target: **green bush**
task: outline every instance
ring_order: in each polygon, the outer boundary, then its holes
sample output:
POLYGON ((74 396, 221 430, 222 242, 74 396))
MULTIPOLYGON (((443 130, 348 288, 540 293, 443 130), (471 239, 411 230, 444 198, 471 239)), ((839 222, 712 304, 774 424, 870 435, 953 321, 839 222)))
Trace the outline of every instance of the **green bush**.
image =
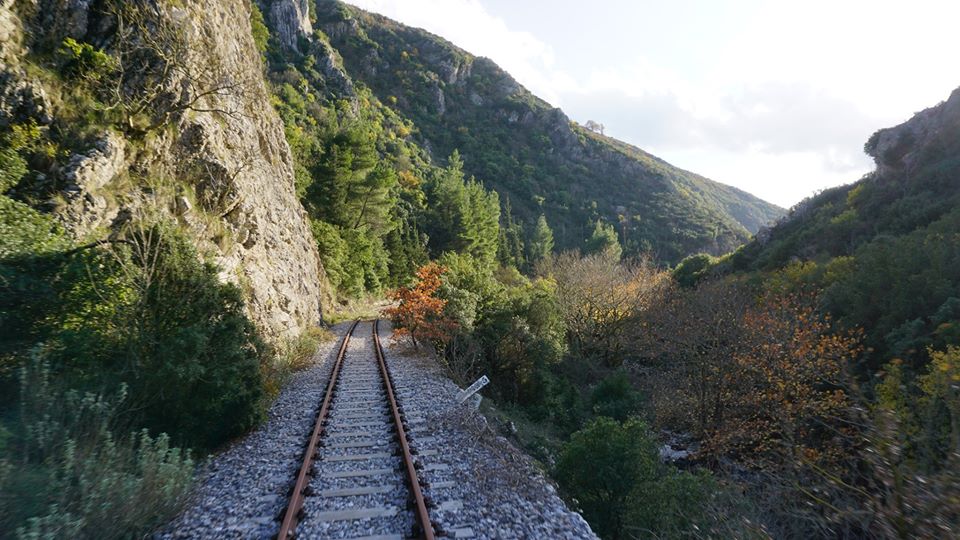
POLYGON ((145 430, 118 437, 114 428, 120 418, 125 395, 124 390, 112 401, 97 395, 66 390, 53 384, 51 371, 41 351, 36 350, 31 364, 21 370, 21 405, 9 443, 0 448, 0 461, 7 464, 5 478, 0 478, 0 529, 16 532, 16 537, 27 539, 56 538, 125 538, 141 536, 170 518, 183 502, 192 481, 193 463, 189 454, 171 446, 166 434, 153 438, 145 430))
POLYGON ((116 62, 110 55, 88 43, 79 42, 72 38, 67 37, 62 43, 59 52, 64 61, 64 71, 68 74, 81 77, 93 83, 98 82, 108 76, 111 71, 115 68, 116 62))
POLYGON ((60 228, 50 216, 40 213, 24 203, 8 197, 5 193, 17 184, 27 173, 26 161, 12 148, 0 148, 0 259, 33 253, 49 251, 65 245, 60 228))
POLYGON ((34 343, 46 342, 51 362, 62 376, 80 389, 114 388, 123 382, 129 387, 132 421, 157 433, 166 432, 179 444, 206 449, 213 448, 253 427, 260 420, 263 396, 261 365, 269 361, 268 352, 245 312, 242 294, 236 286, 219 282, 217 267, 203 261, 188 239, 173 224, 136 225, 108 247, 38 254, 39 244, 28 246, 33 253, 0 259, 0 319, 11 332, 0 336, 0 348, 7 376, 34 343))
POLYGON ((564 446, 555 468, 555 476, 566 494, 578 502, 586 518, 601 537, 611 539, 641 537, 659 538, 680 536, 684 532, 690 532, 704 513, 705 503, 715 487, 708 475, 683 473, 660 462, 655 438, 645 423, 637 419, 631 419, 622 424, 610 418, 601 417, 594 420, 583 429, 573 434, 564 446))
POLYGON ((715 263, 715 258, 707 254, 700 254, 692 255, 682 260, 673 271, 673 276, 677 283, 682 287, 688 288, 695 287, 701 280, 705 278, 715 263))
MULTIPOLYGON (((114 253, 118 268, 133 293, 128 302, 121 304, 119 312, 125 318, 115 326, 121 330, 114 350, 109 352, 111 367, 130 388, 136 410, 141 410, 145 425, 156 431, 169 433, 179 442, 192 447, 213 448, 255 426, 261 418, 262 383, 261 364, 269 361, 267 349, 246 314, 241 291, 235 285, 220 283, 216 266, 203 261, 188 239, 170 224, 161 223, 142 227, 128 236, 131 244, 118 247, 114 253)), ((96 318, 80 327, 79 337, 97 339, 98 331, 87 326, 96 323, 96 318)))
POLYGON ((635 390, 626 373, 622 371, 618 371, 604 378, 593 390, 590 397, 592 410, 598 416, 606 416, 622 422, 626 420, 636 412, 641 402, 641 397, 639 392, 635 390))
POLYGON ((695 473, 680 471, 664 466, 664 472, 655 479, 638 483, 628 497, 624 519, 624 531, 632 538, 648 538, 652 539, 675 538, 687 538, 696 535, 698 531, 710 530, 706 527, 715 517, 708 513, 708 506, 718 489, 718 484, 706 470, 695 473))

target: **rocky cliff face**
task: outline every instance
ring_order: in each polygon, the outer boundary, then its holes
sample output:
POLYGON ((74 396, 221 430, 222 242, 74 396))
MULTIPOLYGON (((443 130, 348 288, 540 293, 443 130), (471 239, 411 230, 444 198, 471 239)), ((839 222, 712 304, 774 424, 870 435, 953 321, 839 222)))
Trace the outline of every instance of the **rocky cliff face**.
MULTIPOLYGON (((249 5, 245 0, 189 1, 178 3, 146 3, 181 32, 192 64, 224 70, 221 90, 209 93, 190 77, 172 76, 166 82, 171 100, 190 100, 191 106, 176 110, 164 127, 144 137, 132 139, 121 130, 107 127, 90 145, 49 170, 55 185, 61 186, 57 213, 67 230, 78 239, 92 239, 110 234, 134 215, 157 211, 176 219, 222 268, 221 279, 239 284, 244 291, 251 317, 269 337, 290 336, 321 320, 321 306, 331 298, 306 215, 295 194, 291 154, 262 76, 263 66, 250 34, 249 5)), ((15 61, 27 52, 20 47, 26 26, 34 39, 57 43, 66 36, 111 47, 110 29, 88 0, 45 0, 21 10, 22 22, 7 0, 0 8, 0 35, 13 38, 0 40, 0 124, 33 120, 42 125, 57 114, 57 101, 47 97, 43 84, 31 78, 15 61), (44 25, 45 14, 56 13, 56 24, 44 25)), ((277 3, 305 9, 305 1, 277 3)))
POLYGON ((272 0, 269 9, 271 27, 284 47, 293 51, 299 51, 299 39, 304 38, 309 39, 313 31, 309 15, 309 0, 272 0))
POLYGON ((926 162, 931 151, 937 151, 937 147, 942 147, 946 142, 954 139, 960 132, 960 88, 957 88, 946 101, 917 113, 909 120, 897 126, 880 130, 873 135, 865 146, 865 151, 874 158, 877 166, 877 175, 884 176, 901 172, 908 173, 926 162))

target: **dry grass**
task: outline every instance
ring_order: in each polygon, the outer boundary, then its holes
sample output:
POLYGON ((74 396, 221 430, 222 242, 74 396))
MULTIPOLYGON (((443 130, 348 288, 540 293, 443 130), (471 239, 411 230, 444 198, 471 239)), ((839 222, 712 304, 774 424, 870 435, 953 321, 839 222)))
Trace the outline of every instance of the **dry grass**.
POLYGON ((326 322, 330 325, 345 321, 352 321, 358 319, 367 320, 381 317, 381 311, 392 304, 387 300, 380 297, 370 296, 355 299, 343 300, 334 306, 325 314, 326 322))

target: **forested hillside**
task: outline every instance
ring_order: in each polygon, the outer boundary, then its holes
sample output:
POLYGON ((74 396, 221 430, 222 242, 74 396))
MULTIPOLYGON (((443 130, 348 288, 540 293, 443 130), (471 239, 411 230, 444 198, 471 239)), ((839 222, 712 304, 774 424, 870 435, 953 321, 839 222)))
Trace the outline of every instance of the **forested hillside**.
POLYGON ((824 307, 839 318, 843 325, 866 328, 869 353, 863 368, 871 373, 895 358, 914 371, 923 370, 929 358, 926 350, 957 342, 957 325, 960 321, 960 179, 960 89, 941 104, 921 112, 902 125, 876 132, 863 149, 876 160, 876 170, 856 183, 828 190, 792 208, 789 217, 733 254, 720 269, 766 273, 782 270, 795 281, 824 289, 824 307))
POLYGON ((876 169, 855 183, 827 190, 795 206, 786 218, 732 254, 716 260, 703 255, 686 259, 673 274, 694 298, 709 299, 718 283, 737 283, 794 297, 806 297, 818 315, 842 339, 852 338, 858 344, 845 361, 833 364, 833 373, 822 382, 842 393, 854 408, 833 416, 848 424, 835 433, 850 446, 842 453, 849 469, 832 479, 822 493, 830 494, 829 532, 846 536, 903 536, 930 537, 956 534, 958 512, 956 462, 960 445, 960 417, 956 388, 960 341, 960 151, 960 88, 945 101, 919 113, 901 125, 876 132, 863 148, 876 161, 876 169), (865 521, 879 517, 888 521, 875 529, 865 521), (865 486, 858 497, 856 486, 865 486))
POLYGON ((654 252, 664 261, 675 261, 694 251, 722 254, 736 247, 762 226, 782 215, 782 210, 741 191, 679 169, 636 148, 585 129, 525 89, 490 60, 478 58, 433 35, 334 1, 317 2, 318 39, 327 40, 342 60, 345 75, 370 91, 378 101, 412 123, 409 138, 440 162, 456 150, 460 152, 465 172, 499 193, 504 204, 508 199, 519 221, 529 228, 542 213, 553 229, 558 248, 580 248, 598 220, 617 227, 627 253, 654 252))
POLYGON ((767 229, 782 211, 749 195, 677 168, 645 152, 570 121, 494 65, 429 34, 331 0, 150 0, 0 2, 0 529, 18 537, 125 538, 150 534, 185 502, 198 456, 217 451, 260 425, 270 402, 330 335, 321 327, 364 302, 392 301, 385 313, 414 354, 426 349, 448 377, 463 387, 485 374, 483 433, 510 436, 554 477, 563 496, 603 538, 854 538, 955 537, 959 535, 960 373, 960 91, 901 126, 880 131, 865 144, 878 169, 857 183, 822 192, 767 229))

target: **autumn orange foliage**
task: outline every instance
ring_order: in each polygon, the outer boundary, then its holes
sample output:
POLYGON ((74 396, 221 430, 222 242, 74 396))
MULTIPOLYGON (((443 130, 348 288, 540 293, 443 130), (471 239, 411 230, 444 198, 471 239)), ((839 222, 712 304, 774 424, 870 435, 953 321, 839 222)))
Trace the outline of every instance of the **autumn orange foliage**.
POLYGON ((828 462, 838 457, 841 440, 849 436, 844 417, 852 402, 846 388, 846 367, 863 352, 859 331, 837 331, 830 317, 817 312, 815 299, 801 294, 768 295, 758 299, 742 287, 721 283, 703 285, 695 294, 681 292, 643 324, 647 340, 669 360, 659 381, 655 383, 655 405, 661 418, 691 431, 702 441, 702 457, 732 457, 765 468, 792 461, 828 462))
POLYGON ((436 346, 440 346, 449 341, 457 327, 456 322, 444 314, 445 300, 436 295, 442 285, 441 278, 446 269, 436 263, 431 262, 416 271, 417 281, 412 287, 401 287, 392 293, 391 297, 398 302, 397 306, 386 310, 386 315, 392 319, 396 328, 394 335, 398 338, 408 335, 415 347, 419 347, 419 343, 426 341, 436 346))
POLYGON ((738 434, 742 442, 747 443, 753 453, 772 452, 809 462, 830 461, 840 457, 839 436, 850 436, 843 421, 851 401, 847 392, 845 368, 862 353, 860 331, 834 331, 830 316, 818 314, 813 299, 799 295, 781 295, 767 298, 762 304, 747 311, 742 319, 747 339, 737 357, 744 381, 749 381, 749 391, 740 393, 742 415, 733 422, 728 433, 738 434))

